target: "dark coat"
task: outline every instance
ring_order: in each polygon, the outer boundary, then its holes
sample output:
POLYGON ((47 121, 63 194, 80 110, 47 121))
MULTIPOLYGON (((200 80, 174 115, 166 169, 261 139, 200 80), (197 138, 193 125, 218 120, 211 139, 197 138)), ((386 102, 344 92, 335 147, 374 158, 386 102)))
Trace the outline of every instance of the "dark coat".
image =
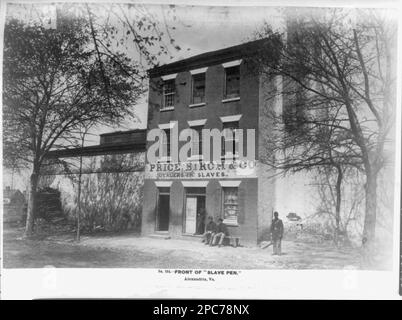
POLYGON ((275 239, 279 239, 283 237, 284 228, 283 223, 281 219, 273 219, 272 222, 271 226, 271 230, 272 238, 275 239))
POLYGON ((211 232, 216 232, 217 226, 215 222, 214 221, 210 221, 206 226, 206 232, 210 231, 211 232))

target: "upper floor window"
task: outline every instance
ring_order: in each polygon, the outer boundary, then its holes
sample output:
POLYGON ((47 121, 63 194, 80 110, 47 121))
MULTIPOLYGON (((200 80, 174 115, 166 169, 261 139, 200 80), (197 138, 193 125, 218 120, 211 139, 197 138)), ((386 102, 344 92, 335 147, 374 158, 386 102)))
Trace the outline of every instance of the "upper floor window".
POLYGON ((193 135, 192 140, 193 144, 192 149, 192 156, 201 156, 202 154, 202 128, 203 130, 204 126, 194 126, 190 128, 195 131, 194 137, 193 135))
POLYGON ((239 129, 239 123, 238 121, 235 121, 231 122, 224 122, 223 124, 224 136, 222 143, 222 156, 227 158, 230 157, 235 157, 235 156, 238 152, 238 144, 239 142, 235 134, 236 130, 239 129))
POLYGON ((163 100, 162 109, 160 110, 169 109, 170 109, 174 107, 175 93, 175 79, 171 79, 169 80, 165 80, 163 84, 163 100))
POLYGON ((225 68, 225 91, 224 98, 227 99, 237 98, 240 97, 240 67, 239 65, 231 67, 225 68))
POLYGON ((196 120, 192 120, 188 121, 188 123, 189 127, 193 130, 192 133, 191 139, 192 143, 191 153, 190 157, 194 160, 198 160, 202 159, 202 149, 203 145, 202 138, 202 130, 203 130, 206 123, 207 119, 198 119, 196 120))
POLYGON ((162 153, 161 157, 164 158, 169 158, 171 154, 171 144, 170 129, 164 129, 165 136, 163 137, 162 142, 162 153))
POLYGON ((197 74, 192 75, 192 104, 197 104, 204 103, 205 101, 205 73, 201 73, 197 74))

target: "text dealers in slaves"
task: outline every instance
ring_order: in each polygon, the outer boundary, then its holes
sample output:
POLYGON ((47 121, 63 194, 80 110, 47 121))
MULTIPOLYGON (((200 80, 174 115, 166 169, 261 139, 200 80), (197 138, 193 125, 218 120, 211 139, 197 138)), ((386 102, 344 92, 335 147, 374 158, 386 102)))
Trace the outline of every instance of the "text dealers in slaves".
POLYGON ((147 177, 157 179, 170 178, 187 178, 191 179, 202 178, 228 178, 236 176, 254 176, 255 174, 256 161, 242 160, 244 161, 238 161, 204 162, 202 161, 198 162, 194 161, 181 163, 163 163, 147 164, 147 177))

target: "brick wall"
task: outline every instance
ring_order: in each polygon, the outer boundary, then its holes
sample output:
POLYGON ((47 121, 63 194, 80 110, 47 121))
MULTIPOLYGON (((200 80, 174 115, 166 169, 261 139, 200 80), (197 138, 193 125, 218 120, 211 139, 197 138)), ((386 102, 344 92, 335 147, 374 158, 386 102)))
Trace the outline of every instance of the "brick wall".
MULTIPOLYGON (((251 72, 247 61, 243 61, 240 67, 240 101, 222 102, 224 91, 225 69, 221 64, 209 66, 206 72, 206 79, 205 106, 195 107, 189 107, 191 100, 191 75, 190 70, 178 73, 175 80, 176 87, 175 104, 174 110, 159 112, 162 101, 161 78, 153 78, 150 82, 148 129, 158 128, 159 124, 169 123, 171 121, 178 121, 178 132, 188 127, 187 121, 203 119, 208 119, 204 128, 211 129, 215 128, 222 130, 222 123, 220 117, 224 116, 242 114, 239 124, 239 128, 250 129, 256 129, 256 138, 258 139, 259 80, 257 76, 251 72)), ((257 244, 257 217, 258 209, 257 205, 258 185, 257 178, 253 179, 243 179, 239 187, 239 203, 243 216, 238 226, 229 226, 229 233, 240 236, 244 244, 257 244)), ((183 231, 184 189, 180 181, 173 181, 170 191, 170 221, 169 232, 171 236, 181 236, 183 231)), ((157 189, 153 181, 147 180, 144 187, 143 234, 153 233, 155 228, 157 189)), ((222 190, 218 179, 211 179, 206 188, 206 216, 212 215, 216 219, 222 216, 222 190)), ((246 150, 246 139, 244 139, 244 150, 246 150)), ((258 156, 258 144, 255 151, 258 156)), ((148 146, 154 143, 149 141, 148 146)))

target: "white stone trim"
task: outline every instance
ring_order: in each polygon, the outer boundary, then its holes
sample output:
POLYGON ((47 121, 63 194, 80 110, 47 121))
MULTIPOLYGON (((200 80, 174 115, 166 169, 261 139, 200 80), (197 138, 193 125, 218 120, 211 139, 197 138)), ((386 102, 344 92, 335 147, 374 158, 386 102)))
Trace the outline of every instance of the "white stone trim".
POLYGON ((222 103, 226 103, 231 102, 240 101, 240 97, 236 97, 232 98, 224 99, 223 98, 222 103))
POLYGON ((238 66, 242 63, 242 59, 238 59, 240 60, 229 61, 231 62, 222 63, 222 65, 224 68, 235 67, 233 66, 238 66))
POLYGON ((226 155, 222 155, 221 158, 223 160, 234 160, 240 157, 239 156, 238 154, 233 154, 232 152, 228 152, 226 153, 224 154, 226 155))
POLYGON ((155 181, 156 188, 157 187, 171 187, 172 183, 172 181, 155 181))
POLYGON ((176 122, 172 121, 172 122, 161 124, 158 125, 159 129, 172 129, 175 125, 176 122))
POLYGON ((160 112, 169 111, 175 110, 174 109, 174 108, 172 105, 171 107, 167 107, 163 108, 160 109, 160 112))
POLYGON ((157 162, 162 163, 170 162, 172 161, 172 157, 168 156, 170 157, 166 156, 161 156, 158 160, 157 158, 157 162))
POLYGON ((187 158, 188 161, 196 161, 203 160, 203 155, 201 154, 197 154, 199 155, 194 154, 187 158))
POLYGON ((207 119, 198 119, 200 120, 195 120, 187 121, 189 126, 192 127, 198 126, 202 126, 206 124, 207 119))
POLYGON ((190 103, 189 107, 192 108, 204 106, 207 104, 204 102, 201 103, 191 104, 190 103))
POLYGON ((204 73, 207 71, 208 67, 203 67, 205 68, 202 68, 190 70, 190 73, 193 75, 197 74, 204 73))
POLYGON ((197 181, 191 180, 193 181, 181 181, 184 187, 207 187, 209 181, 197 181))
POLYGON ((241 180, 220 180, 219 182, 222 188, 223 187, 239 187, 239 186, 241 182, 241 180))
POLYGON ((172 74, 161 76, 162 80, 165 81, 175 79, 177 77, 177 73, 173 74, 172 74))
POLYGON ((241 119, 242 115, 243 114, 237 114, 239 115, 226 116, 220 117, 222 123, 228 122, 232 122, 239 121, 241 119))

